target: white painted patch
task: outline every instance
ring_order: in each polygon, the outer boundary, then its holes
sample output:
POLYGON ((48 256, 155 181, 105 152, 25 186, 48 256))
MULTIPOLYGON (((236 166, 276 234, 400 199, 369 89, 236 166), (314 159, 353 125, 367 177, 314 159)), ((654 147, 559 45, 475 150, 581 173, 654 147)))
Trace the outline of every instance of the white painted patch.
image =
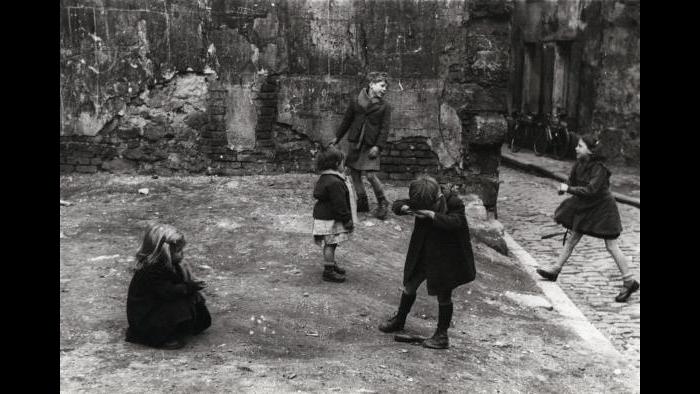
POLYGON ((232 220, 224 219, 224 220, 217 223, 216 226, 217 227, 227 230, 233 230, 242 227, 242 224, 236 222, 232 220))
POLYGON ((225 114, 226 129, 229 146, 236 150, 245 149, 253 149, 255 145, 255 131, 257 123, 257 115, 255 106, 252 99, 253 97, 250 87, 243 85, 230 85, 228 89, 226 116, 225 114))
POLYGON ((506 297, 512 300, 521 305, 532 308, 542 308, 548 310, 553 310, 552 304, 544 298, 539 296, 534 295, 522 294, 510 291, 506 291, 504 294, 506 297))
POLYGON ((184 75, 176 79, 175 84, 175 90, 173 93, 174 97, 187 100, 202 101, 208 92, 206 78, 205 76, 190 74, 188 75, 184 75))
POLYGON ((440 104, 440 139, 436 136, 431 138, 435 144, 435 151, 441 164, 446 167, 450 167, 456 163, 461 162, 462 130, 461 121, 458 116, 456 110, 446 103, 440 104))
POLYGON ((251 58, 251 62, 257 65, 259 57, 260 52, 257 46, 253 44, 250 44, 250 46, 252 53, 251 58))
POLYGON ((97 134, 112 117, 107 114, 99 115, 95 116, 90 114, 86 112, 81 112, 76 122, 76 129, 80 134, 84 135, 93 136, 97 134))
POLYGON ((116 255, 112 255, 108 256, 107 255, 99 256, 89 259, 90 262, 100 261, 105 260, 118 258, 121 255, 117 254, 116 255))

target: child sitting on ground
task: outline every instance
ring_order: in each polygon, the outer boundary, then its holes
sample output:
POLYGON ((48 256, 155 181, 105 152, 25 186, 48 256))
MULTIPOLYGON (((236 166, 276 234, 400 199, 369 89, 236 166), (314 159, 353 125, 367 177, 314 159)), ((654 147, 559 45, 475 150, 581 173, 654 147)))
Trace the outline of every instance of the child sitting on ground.
POLYGON ((321 152, 317 158, 317 169, 321 174, 315 186, 313 195, 317 200, 313 212, 314 223, 312 233, 316 244, 323 247, 324 263, 323 280, 333 282, 344 282, 346 271, 338 266, 335 260, 335 250, 340 243, 349 239, 349 235, 353 230, 354 224, 357 220, 356 207, 356 198, 352 182, 343 174, 345 155, 337 149, 331 148, 321 152))
POLYGON ((395 214, 400 215, 412 214, 416 217, 404 268, 403 289, 397 314, 379 326, 379 330, 387 333, 402 330, 407 316, 416 298, 416 291, 422 282, 427 280, 427 290, 429 295, 437 296, 439 307, 439 314, 437 328, 433 336, 423 342, 423 346, 436 349, 444 349, 449 347, 447 331, 451 322, 453 311, 451 296, 452 290, 460 285, 470 282, 475 279, 475 268, 464 204, 455 192, 447 191, 443 194, 438 182, 431 177, 423 176, 412 182, 409 187, 409 199, 396 200, 392 207, 395 214))
POLYGON ((127 317, 129 325, 126 337, 127 341, 165 349, 175 349, 184 347, 186 335, 196 335, 211 325, 211 318, 203 297, 199 291, 204 287, 204 282, 195 280, 187 267, 183 262, 185 240, 183 235, 172 226, 164 224, 152 224, 147 228, 141 247, 136 256, 137 266, 128 290, 127 307, 127 317))

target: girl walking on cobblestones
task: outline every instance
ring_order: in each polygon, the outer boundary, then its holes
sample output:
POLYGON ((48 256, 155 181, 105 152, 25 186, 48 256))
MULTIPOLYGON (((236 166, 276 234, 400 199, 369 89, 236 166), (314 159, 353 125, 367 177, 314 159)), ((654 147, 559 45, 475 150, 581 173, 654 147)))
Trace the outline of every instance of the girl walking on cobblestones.
POLYGON ((559 188, 559 194, 568 193, 573 195, 563 201, 556 210, 554 217, 555 221, 569 230, 571 234, 558 259, 552 266, 538 268, 537 273, 541 276, 552 281, 556 280, 563 266, 584 234, 598 238, 604 239, 606 248, 613 258, 622 274, 623 288, 614 300, 618 302, 625 302, 633 292, 637 291, 640 287, 639 281, 630 270, 627 257, 622 254, 617 240, 622 230, 620 215, 615 201, 609 189, 610 170, 602 163, 604 159, 600 154, 600 145, 597 139, 590 135, 585 135, 579 139, 576 149, 577 160, 571 171, 568 183, 562 183, 559 188))
POLYGON ((338 267, 335 257, 335 251, 339 243, 348 240, 357 219, 355 197, 355 193, 352 182, 343 174, 345 157, 341 151, 332 148, 320 153, 317 159, 317 170, 322 173, 315 186, 313 195, 317 200, 313 212, 314 219, 312 233, 316 244, 323 247, 324 263, 323 280, 333 282, 344 282, 346 270, 338 267))

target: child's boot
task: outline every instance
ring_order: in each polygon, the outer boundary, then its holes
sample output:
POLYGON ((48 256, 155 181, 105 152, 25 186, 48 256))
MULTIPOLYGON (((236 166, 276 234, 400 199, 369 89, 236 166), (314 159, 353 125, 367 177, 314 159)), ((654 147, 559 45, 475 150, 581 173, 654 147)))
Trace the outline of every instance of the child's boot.
POLYGON ((341 275, 345 275, 346 274, 346 270, 340 267, 337 264, 333 266, 334 271, 339 274, 341 275))
POLYGON ((379 198, 378 196, 378 206, 375 215, 375 217, 381 220, 385 220, 387 218, 388 212, 388 202, 384 196, 380 196, 379 198))
POLYGON ((424 347, 435 349, 447 349, 449 346, 449 341, 447 331, 451 322, 453 311, 453 304, 452 303, 445 305, 439 305, 439 313, 437 329, 432 337, 427 339, 423 343, 424 347))
POLYGON ((366 194, 358 194, 357 201, 357 212, 369 212, 369 205, 368 198, 366 194))
POLYGON ((416 294, 408 295, 402 292, 400 303, 397 314, 392 317, 385 322, 380 324, 378 327, 380 331, 387 333, 398 331, 404 328, 406 318, 416 298, 416 294))
POLYGON ((344 282, 345 281, 345 277, 334 269, 335 265, 325 265, 324 270, 322 275, 322 279, 325 281, 340 283, 344 282))

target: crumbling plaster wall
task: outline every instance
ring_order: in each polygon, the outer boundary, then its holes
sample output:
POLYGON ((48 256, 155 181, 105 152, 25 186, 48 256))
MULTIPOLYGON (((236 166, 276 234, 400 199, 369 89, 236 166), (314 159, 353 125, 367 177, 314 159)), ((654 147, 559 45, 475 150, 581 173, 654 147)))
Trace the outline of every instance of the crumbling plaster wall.
POLYGON ((382 152, 382 178, 404 180, 424 171, 448 179, 481 196, 488 207, 495 207, 498 184, 499 145, 507 128, 503 116, 508 86, 511 3, 505 0, 366 1, 302 0, 274 1, 230 0, 170 1, 126 0, 62 0, 61 9, 61 101, 62 169, 83 171, 132 169, 143 172, 201 172, 235 174, 311 169, 314 152, 332 138, 352 95, 364 83, 363 74, 373 70, 387 71, 392 79, 386 99, 393 107, 388 149, 382 152))

